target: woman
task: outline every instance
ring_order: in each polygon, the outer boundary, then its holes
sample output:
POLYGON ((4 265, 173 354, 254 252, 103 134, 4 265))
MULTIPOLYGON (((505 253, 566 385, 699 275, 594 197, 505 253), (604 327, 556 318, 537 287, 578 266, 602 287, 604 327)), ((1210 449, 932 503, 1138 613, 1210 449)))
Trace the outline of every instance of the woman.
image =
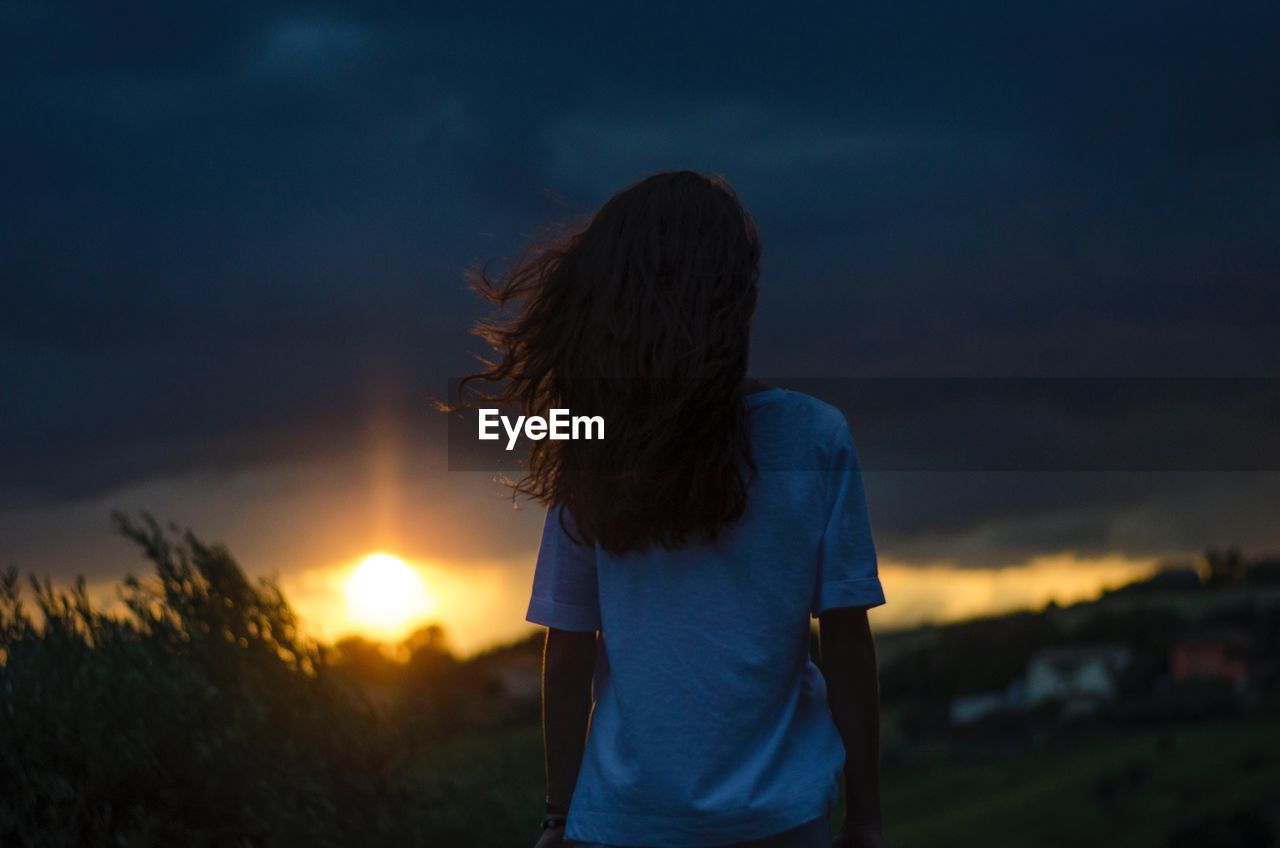
POLYGON ((841 412, 807 395, 761 385, 746 375, 760 251, 754 224, 728 183, 717 177, 685 171, 656 174, 616 194, 579 230, 552 245, 530 250, 496 281, 480 275, 477 288, 499 307, 515 304, 515 313, 478 329, 500 354, 477 378, 502 386, 494 400, 536 416, 555 408, 604 417, 604 440, 532 441, 528 472, 514 490, 548 505, 527 619, 548 627, 542 688, 548 808, 538 846, 827 846, 842 765, 847 809, 837 845, 880 846, 877 670, 865 609, 884 603, 857 458, 841 412), (823 672, 809 660, 811 616, 819 619, 823 672))

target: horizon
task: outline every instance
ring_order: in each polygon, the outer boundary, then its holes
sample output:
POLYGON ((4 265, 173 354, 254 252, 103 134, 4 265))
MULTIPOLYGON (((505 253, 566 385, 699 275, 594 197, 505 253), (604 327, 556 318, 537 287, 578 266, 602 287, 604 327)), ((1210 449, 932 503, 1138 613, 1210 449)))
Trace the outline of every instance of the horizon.
MULTIPOLYGON (((872 627, 877 636, 887 637, 921 630, 1028 613, 1037 614, 1096 603, 1117 590, 1146 583, 1160 573, 1192 571, 1205 587, 1203 552, 1194 558, 1141 562, 1095 562, 1094 580, 1075 563, 1048 557, 1033 565, 983 569, 937 566, 926 568, 882 564, 881 576, 887 587, 895 585, 903 577, 918 579, 928 589, 917 603, 898 603, 908 610, 896 616, 883 615, 888 606, 872 613, 872 627), (940 572, 980 588, 979 596, 994 603, 973 603, 973 595, 957 602, 937 604, 937 595, 947 589, 937 583, 940 572), (1063 591, 1061 582, 1045 581, 1045 572, 1085 578, 1063 591), (1009 572, 1028 579, 1013 589, 999 585, 1009 572)), ((332 609, 347 602, 340 588, 358 567, 358 563, 326 571, 318 582, 312 571, 279 586, 292 610, 299 615, 302 633, 322 644, 334 646, 348 638, 359 638, 377 646, 389 660, 404 661, 395 650, 421 629, 440 628, 443 647, 459 659, 466 660, 519 645, 538 635, 543 628, 523 622, 515 627, 476 633, 450 623, 450 616, 432 615, 407 619, 391 629, 314 625, 316 609, 332 609), (328 595, 314 593, 315 582, 330 588, 328 595), (313 584, 311 596, 297 588, 313 584)), ((90 600, 102 610, 117 614, 125 611, 114 594, 119 581, 87 585, 90 600)), ((1240 552, 1247 564, 1280 562, 1280 554, 1265 552, 1240 552)), ((403 562, 421 574, 430 575, 433 569, 406 557, 403 562)), ((423 578, 434 608, 441 603, 429 577, 423 578)), ((383 555, 399 556, 387 552, 373 552, 365 558, 383 555)), ((150 575, 135 570, 130 576, 146 578, 150 575)), ((217 540, 201 539, 208 545, 217 540)), ((517 593, 513 600, 522 605, 517 593)), ((54 589, 67 587, 54 583, 54 589)))
MULTIPOLYGON (((520 575, 532 571, 532 562, 470 564, 454 568, 385 550, 371 551, 346 563, 316 568, 298 568, 281 580, 238 556, 234 545, 225 545, 249 577, 272 579, 299 618, 303 633, 329 646, 355 636, 391 650, 423 627, 440 627, 449 651, 464 659, 525 640, 541 629, 523 620, 526 601, 520 575), (421 582, 430 612, 408 615, 380 623, 362 619, 353 607, 349 583, 362 562, 383 557, 402 562, 421 582), (477 602, 473 595, 478 587, 489 596, 477 602)), ((1191 570, 1203 576, 1203 551, 1186 557, 1134 560, 1112 557, 1081 559, 1066 555, 1037 557, 1025 564, 981 568, 950 565, 916 566, 882 560, 879 574, 893 603, 872 612, 871 619, 876 634, 886 635, 1020 613, 1041 613, 1054 606, 1062 608, 1095 602, 1115 590, 1146 581, 1160 572, 1191 570)), ((115 592, 125 575, 149 579, 145 564, 113 579, 87 583, 90 599, 101 609, 117 613, 124 611, 115 592)), ((1247 563, 1268 562, 1275 556, 1266 552, 1244 551, 1247 563)), ((197 528, 190 528, 205 544, 223 544, 222 540, 203 537, 197 528)))

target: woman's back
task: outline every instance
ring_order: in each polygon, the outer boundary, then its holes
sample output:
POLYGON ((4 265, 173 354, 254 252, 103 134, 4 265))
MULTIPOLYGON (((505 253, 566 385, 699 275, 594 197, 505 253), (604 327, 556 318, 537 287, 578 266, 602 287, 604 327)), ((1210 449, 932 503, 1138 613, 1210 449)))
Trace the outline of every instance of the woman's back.
POLYGON ((671 549, 655 546, 618 555, 576 543, 561 527, 559 509, 549 510, 527 619, 556 629, 601 632, 595 671, 591 727, 568 819, 566 839, 615 845, 719 845, 784 831, 824 814, 834 804, 844 751, 826 703, 822 676, 809 660, 810 616, 838 606, 870 607, 883 602, 860 473, 846 423, 837 409, 808 396, 778 388, 747 395, 751 449, 757 469, 742 516, 710 542, 671 549))

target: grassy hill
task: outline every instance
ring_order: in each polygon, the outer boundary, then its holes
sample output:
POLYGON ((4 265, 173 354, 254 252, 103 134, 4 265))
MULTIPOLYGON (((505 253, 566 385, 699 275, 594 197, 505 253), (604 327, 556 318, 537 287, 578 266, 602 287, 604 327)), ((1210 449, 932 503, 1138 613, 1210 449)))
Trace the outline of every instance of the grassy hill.
MULTIPOLYGON (((1167 731, 1094 730, 1013 754, 957 762, 947 754, 886 771, 883 800, 888 844, 894 848, 1077 848, 1082 845, 1166 848, 1275 845, 1266 834, 1280 833, 1280 721, 1255 720, 1184 725, 1167 731)), ((446 746, 421 764, 418 778, 437 797, 445 785, 454 793, 449 809, 477 846, 528 846, 541 804, 541 741, 536 725, 488 737, 463 740, 446 746)))
POLYGON ((1009 757, 964 763, 941 761, 887 774, 884 800, 890 844, 900 848, 924 848, 971 845, 992 848, 1036 846, 1122 845, 1131 848, 1166 846, 1180 833, 1197 845, 1262 845, 1271 843, 1195 837, 1197 828, 1229 833, 1234 818, 1268 817, 1266 826, 1280 833, 1280 722, 1254 720, 1185 726, 1169 731, 1097 732, 1087 738, 1065 739, 1009 757))
MULTIPOLYGON (((500 848, 532 845, 544 790, 537 713, 537 637, 463 661, 450 654, 442 632, 428 628, 408 640, 404 662, 361 639, 323 646, 304 637, 284 596, 271 581, 250 581, 225 547, 120 515, 119 528, 153 560, 154 574, 122 584, 123 615, 93 608, 82 581, 69 591, 36 582, 27 587, 13 568, 0 576, 0 845, 58 848, 65 846, 376 846, 443 845, 500 848)), ((884 807, 891 846, 1062 846, 1082 844, 1211 848, 1274 845, 1280 798, 1280 718, 1273 675, 1280 648, 1280 616, 1246 574, 1203 586, 1194 580, 1184 589, 1140 587, 1089 606, 958 623, 881 639, 886 726, 884 807), (1028 656, 1043 648, 1088 641, 1122 643, 1134 650, 1135 666, 1109 708, 1084 720, 1036 708, 963 729, 949 725, 947 704, 958 695, 1003 686, 1025 670, 1028 656), (1232 626, 1253 636, 1262 672, 1247 693, 1204 699, 1168 680, 1167 663, 1171 641, 1207 624, 1232 626)))

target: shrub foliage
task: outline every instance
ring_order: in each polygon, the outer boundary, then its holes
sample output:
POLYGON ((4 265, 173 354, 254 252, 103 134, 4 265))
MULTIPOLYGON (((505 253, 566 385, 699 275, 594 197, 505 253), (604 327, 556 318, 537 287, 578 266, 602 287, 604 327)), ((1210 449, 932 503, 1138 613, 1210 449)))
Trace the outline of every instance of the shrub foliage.
POLYGON ((111 518, 120 532, 140 546, 154 568, 151 576, 126 579, 120 590, 123 610, 106 612, 91 605, 83 578, 67 591, 7 569, 0 581, 0 846, 217 846, 462 844, 441 826, 440 806, 452 802, 449 784, 413 779, 396 726, 371 708, 326 649, 300 634, 295 615, 272 581, 251 582, 224 546, 208 544, 170 524, 168 533, 148 513, 136 521, 117 511, 111 518))

